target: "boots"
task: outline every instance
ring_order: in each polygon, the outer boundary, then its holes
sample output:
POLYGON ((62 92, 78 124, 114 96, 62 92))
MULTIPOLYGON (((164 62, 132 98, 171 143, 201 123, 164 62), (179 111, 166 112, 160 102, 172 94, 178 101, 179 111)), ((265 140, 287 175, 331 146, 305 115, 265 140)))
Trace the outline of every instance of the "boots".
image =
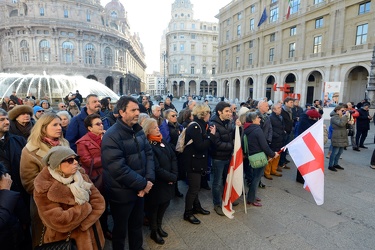
POLYGON ((188 221, 193 224, 200 224, 200 222, 193 214, 193 210, 185 210, 184 217, 183 215, 184 219, 184 220, 188 221))
POLYGON ((163 238, 161 237, 157 231, 158 230, 152 230, 151 233, 150 238, 156 242, 158 244, 163 245, 165 242, 163 238))
POLYGON ((162 237, 168 237, 168 233, 164 231, 161 227, 162 226, 158 226, 157 230, 158 234, 162 237))
POLYGON ((197 214, 208 215, 210 214, 210 211, 203 209, 199 201, 195 201, 193 207, 193 214, 197 214))

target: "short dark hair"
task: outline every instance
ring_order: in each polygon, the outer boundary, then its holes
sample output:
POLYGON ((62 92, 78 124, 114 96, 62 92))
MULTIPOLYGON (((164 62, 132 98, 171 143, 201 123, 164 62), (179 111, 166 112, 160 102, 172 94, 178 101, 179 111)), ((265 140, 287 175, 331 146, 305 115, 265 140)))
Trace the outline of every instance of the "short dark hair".
POLYGON ((252 122, 260 115, 256 112, 248 112, 246 115, 246 122, 250 123, 254 123, 252 122))
POLYGON ((131 102, 136 103, 138 106, 138 101, 134 98, 130 96, 122 96, 117 103, 116 107, 120 112, 120 110, 125 111, 130 101, 131 102))
POLYGON ((227 107, 231 108, 229 107, 232 106, 228 103, 223 101, 221 101, 218 103, 217 104, 215 108, 216 112, 215 110, 217 116, 219 116, 219 113, 217 112, 221 111, 221 112, 227 107))
POLYGON ((286 103, 290 101, 293 101, 293 103, 295 99, 290 97, 286 97, 288 98, 285 98, 283 103, 285 104, 286 103))
POLYGON ((86 128, 87 129, 89 128, 87 127, 92 127, 92 121, 97 118, 101 119, 101 116, 99 114, 95 113, 93 114, 91 114, 87 116, 84 120, 84 124, 86 128))
MULTIPOLYGON (((98 95, 94 94, 89 94, 86 98, 86 102, 87 102, 89 98, 94 97, 98 97, 98 95)), ((71 94, 74 95, 76 94, 71 94)))

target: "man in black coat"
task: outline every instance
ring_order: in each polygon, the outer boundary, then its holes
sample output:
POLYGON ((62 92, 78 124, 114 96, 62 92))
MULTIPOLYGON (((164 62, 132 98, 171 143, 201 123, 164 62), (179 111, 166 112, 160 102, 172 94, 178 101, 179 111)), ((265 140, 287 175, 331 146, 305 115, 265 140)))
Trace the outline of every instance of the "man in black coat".
POLYGON ((102 142, 102 156, 103 174, 106 191, 110 205, 114 224, 112 242, 112 246, 114 250, 123 250, 125 247, 126 234, 129 238, 129 249, 141 249, 143 242, 143 232, 142 232, 144 204, 144 196, 149 192, 152 187, 155 177, 154 159, 152 149, 141 127, 138 123, 138 117, 140 113, 137 100, 128 96, 122 96, 117 104, 120 117, 112 127, 104 134, 102 142))
POLYGON ((370 128, 370 122, 372 118, 369 114, 369 105, 368 103, 364 103, 362 107, 358 109, 359 115, 356 120, 356 127, 357 131, 356 138, 356 145, 358 145, 358 147, 367 149, 367 147, 363 145, 367 135, 370 128))
MULTIPOLYGON (((292 139, 293 137, 292 131, 293 127, 293 119, 292 110, 294 103, 294 99, 289 97, 288 97, 284 100, 281 115, 283 119, 285 131, 286 132, 284 136, 284 144, 283 146, 287 145, 292 139)), ((290 169, 290 167, 286 166, 287 161, 286 157, 287 153, 287 150, 281 153, 280 156, 279 166, 286 169, 290 169)))

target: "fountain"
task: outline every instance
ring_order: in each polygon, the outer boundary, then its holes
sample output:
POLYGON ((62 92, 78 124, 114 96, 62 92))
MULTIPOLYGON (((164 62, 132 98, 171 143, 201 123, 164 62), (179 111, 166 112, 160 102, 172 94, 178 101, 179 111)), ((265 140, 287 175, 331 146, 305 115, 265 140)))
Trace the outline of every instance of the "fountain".
POLYGON ((0 101, 2 101, 5 96, 10 96, 14 90, 19 98, 25 98, 29 92, 38 99, 48 97, 51 104, 55 104, 64 100, 64 97, 77 90, 79 90, 80 94, 84 97, 90 94, 97 94, 99 98, 110 97, 113 102, 116 102, 119 98, 119 96, 107 87, 99 82, 80 76, 54 75, 47 75, 44 71, 43 75, 28 74, 26 75, 15 73, 0 73, 0 101))

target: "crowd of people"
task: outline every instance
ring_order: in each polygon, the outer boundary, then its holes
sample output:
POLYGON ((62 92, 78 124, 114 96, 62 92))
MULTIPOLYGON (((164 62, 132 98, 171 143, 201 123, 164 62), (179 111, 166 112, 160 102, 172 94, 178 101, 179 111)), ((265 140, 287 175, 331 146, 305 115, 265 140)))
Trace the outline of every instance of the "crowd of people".
MULTIPOLYGON (((299 100, 288 97, 281 102, 271 103, 266 99, 241 103, 238 111, 235 105, 220 100, 212 111, 207 102, 198 102, 190 96, 179 113, 169 97, 154 104, 148 96, 142 96, 137 100, 129 96, 122 96, 114 107, 108 98, 99 99, 97 95, 91 94, 86 97, 84 107, 82 96, 77 92, 69 95, 54 109, 47 99, 37 100, 31 94, 22 101, 15 94, 8 100, 4 99, 0 115, 0 204, 2 220, 0 227, 0 245, 6 249, 31 249, 38 245, 72 238, 79 249, 102 249, 106 238, 111 241, 113 249, 124 250, 126 238, 130 249, 142 249, 143 239, 143 225, 147 224, 150 228, 150 238, 158 244, 164 244, 168 234, 163 227, 163 219, 172 198, 185 198, 185 208, 182 217, 185 221, 197 225, 201 223, 196 214, 209 215, 211 210, 203 208, 199 199, 200 189, 211 190, 213 210, 220 216, 224 216, 222 209, 222 196, 227 173, 234 146, 234 133, 236 126, 240 127, 244 157, 244 174, 249 189, 245 200, 249 206, 262 207, 262 199, 257 192, 258 188, 265 188, 261 176, 271 181, 275 177, 282 177, 282 172, 289 169, 287 156, 288 152, 280 150, 296 137, 322 118, 323 110, 318 99, 304 109, 299 104, 299 100), (184 181, 188 187, 186 194, 180 193, 179 186, 184 181), (109 213, 113 219, 113 230, 108 227, 109 213), (183 149, 177 151, 177 145, 182 143, 183 149)), ((348 136, 354 151, 368 148, 364 145, 371 119, 368 102, 361 102, 360 108, 351 103, 337 105, 331 113, 330 126, 326 131, 331 144, 328 169, 332 171, 343 170, 339 163, 340 156, 348 146, 348 136)), ((303 178, 297 170, 296 181, 303 183, 303 178)), ((375 169, 375 150, 370 166, 375 169)))

